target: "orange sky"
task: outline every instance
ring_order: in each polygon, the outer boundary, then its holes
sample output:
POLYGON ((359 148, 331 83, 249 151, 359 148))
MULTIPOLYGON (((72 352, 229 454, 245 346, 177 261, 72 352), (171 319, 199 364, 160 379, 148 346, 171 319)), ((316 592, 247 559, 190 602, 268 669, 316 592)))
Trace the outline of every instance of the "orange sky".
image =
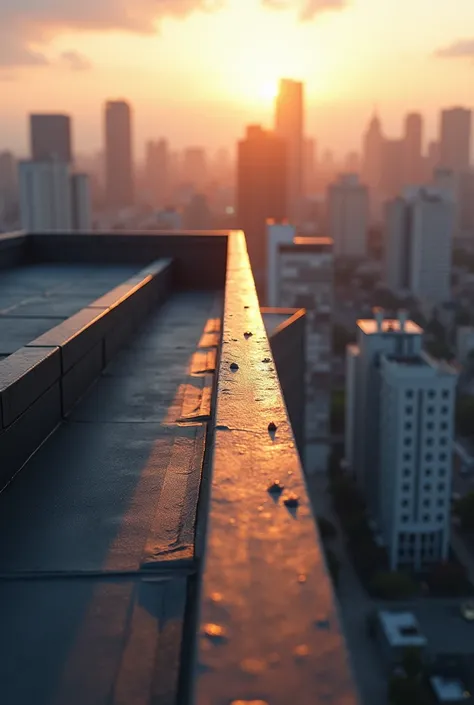
POLYGON ((474 0, 326 0, 211 0, 181 0, 135 0, 132 17, 128 14, 129 0, 61 0, 61 16, 52 0, 2 0, 8 9, 0 37, 12 28, 0 51, 0 80, 3 97, 0 119, 0 147, 25 151, 27 142, 26 116, 29 111, 64 111, 73 115, 76 151, 95 149, 101 145, 101 107, 106 98, 125 97, 132 102, 138 155, 146 138, 166 135, 174 145, 199 144, 232 146, 248 122, 271 123, 272 89, 280 75, 305 80, 307 97, 307 133, 340 153, 359 146, 360 133, 375 103, 389 132, 397 135, 404 110, 417 109, 426 114, 428 133, 435 133, 437 111, 441 105, 462 104, 470 106, 474 92, 474 0), (17 18, 31 6, 35 9, 26 22, 17 18), (311 5, 315 16, 303 21, 301 16, 311 5), (435 51, 447 48, 446 57, 435 56, 435 51), (341 6, 318 12, 323 5, 341 6), (157 6, 163 10, 162 18, 156 16, 157 6), (473 28, 470 37, 465 28, 473 28))

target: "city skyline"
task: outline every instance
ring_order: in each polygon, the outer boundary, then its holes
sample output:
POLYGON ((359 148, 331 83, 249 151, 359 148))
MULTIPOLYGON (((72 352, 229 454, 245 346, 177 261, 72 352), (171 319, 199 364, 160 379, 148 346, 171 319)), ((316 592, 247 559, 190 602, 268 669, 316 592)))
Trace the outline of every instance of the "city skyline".
POLYGON ((7 10, 4 31, 11 31, 0 55, 0 82, 9 96, 0 121, 2 146, 23 155, 27 148, 26 116, 28 112, 65 112, 73 117, 76 152, 93 151, 101 146, 101 106, 106 99, 123 97, 133 105, 136 115, 135 146, 141 155, 146 139, 166 135, 175 145, 204 144, 211 148, 233 145, 244 124, 258 122, 270 127, 272 123, 274 90, 280 76, 304 81, 307 100, 307 134, 316 136, 319 142, 341 153, 360 146, 360 134, 375 103, 388 133, 399 134, 406 110, 423 112, 428 140, 438 131, 439 109, 452 105, 470 105, 473 44, 463 29, 474 21, 474 7, 464 0, 453 14, 448 6, 433 7, 429 0, 411 2, 409 24, 394 0, 387 0, 382 9, 374 0, 352 0, 329 12, 330 2, 270 3, 287 9, 278 11, 257 0, 227 0, 211 13, 209 2, 162 2, 162 20, 153 25, 153 8, 139 3, 131 18, 123 14, 120 3, 111 13, 102 2, 100 15, 86 3, 79 13, 65 5, 57 17, 37 3, 29 21, 19 24, 18 13, 26 9, 27 0, 22 0, 24 7, 7 10), (315 10, 312 19, 300 20, 303 12, 311 7, 315 10), (419 32, 420 23, 429 15, 431 21, 419 32), (208 10, 191 12, 195 5, 208 10))

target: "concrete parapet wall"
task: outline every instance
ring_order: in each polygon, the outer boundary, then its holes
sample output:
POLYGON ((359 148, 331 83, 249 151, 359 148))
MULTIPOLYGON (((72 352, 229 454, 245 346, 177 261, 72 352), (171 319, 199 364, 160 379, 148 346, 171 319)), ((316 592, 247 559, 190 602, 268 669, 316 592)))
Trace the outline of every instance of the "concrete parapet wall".
POLYGON ((172 285, 172 259, 166 259, 151 263, 135 275, 94 302, 0 362, 0 488, 5 486, 85 392, 120 348, 153 309, 165 300, 172 285))

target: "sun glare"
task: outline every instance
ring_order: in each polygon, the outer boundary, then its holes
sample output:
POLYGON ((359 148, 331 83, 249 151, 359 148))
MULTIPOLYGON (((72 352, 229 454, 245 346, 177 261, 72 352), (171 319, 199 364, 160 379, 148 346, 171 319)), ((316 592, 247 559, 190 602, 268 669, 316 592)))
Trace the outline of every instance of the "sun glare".
POLYGON ((278 81, 265 81, 260 88, 260 95, 262 99, 270 101, 274 100, 278 94, 278 81))

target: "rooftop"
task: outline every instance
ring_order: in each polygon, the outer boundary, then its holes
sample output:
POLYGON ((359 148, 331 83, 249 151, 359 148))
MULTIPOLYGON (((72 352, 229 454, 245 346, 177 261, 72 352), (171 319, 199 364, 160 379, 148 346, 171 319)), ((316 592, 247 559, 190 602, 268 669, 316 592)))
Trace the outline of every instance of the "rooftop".
POLYGON ((0 364, 0 520, 4 541, 0 548, 1 694, 8 705, 73 705, 117 703, 148 705, 211 705, 259 699, 272 705, 358 702, 336 606, 281 389, 281 384, 260 312, 242 232, 189 233, 19 234, 0 236, 0 267, 11 282, 41 281, 37 292, 14 299, 18 340, 0 364), (274 478, 285 486, 283 497, 275 498, 267 490, 274 478), (282 501, 290 492, 298 496, 298 507, 290 510, 282 501), (34 316, 50 321, 36 331, 27 327, 34 316))
POLYGON ((459 679, 447 678, 440 676, 432 676, 430 679, 430 683, 437 698, 440 703, 458 703, 470 697, 470 694, 463 683, 459 679))
POLYGON ((420 631, 417 619, 413 613, 409 612, 379 611, 379 620, 388 641, 392 647, 425 646, 427 642, 426 638, 420 631))
POLYGON ((384 333, 401 333, 411 335, 423 335, 423 330, 417 324, 410 320, 407 320, 402 328, 401 322, 397 319, 384 319, 381 323, 381 330, 379 330, 379 323, 374 319, 359 319, 356 324, 364 334, 369 335, 384 333))

